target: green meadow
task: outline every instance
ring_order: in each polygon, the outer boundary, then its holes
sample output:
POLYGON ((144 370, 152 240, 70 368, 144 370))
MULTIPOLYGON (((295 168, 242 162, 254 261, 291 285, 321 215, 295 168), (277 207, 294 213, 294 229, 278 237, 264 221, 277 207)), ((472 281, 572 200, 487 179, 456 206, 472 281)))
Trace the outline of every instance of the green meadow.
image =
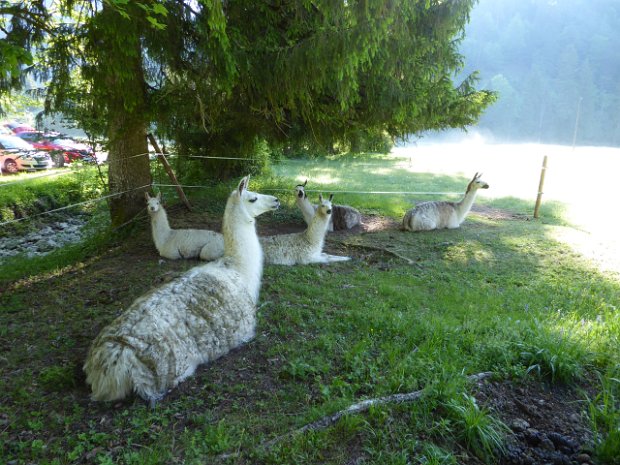
MULTIPOLYGON (((476 386, 468 377, 490 371, 488 382, 573 389, 592 433, 591 456, 599 463, 617 463, 620 452, 620 313, 620 280, 617 273, 600 269, 596 262, 557 238, 575 226, 562 214, 567 206, 555 200, 543 203, 540 219, 532 219, 532 199, 515 196, 494 197, 481 193, 472 214, 459 229, 420 233, 402 232, 398 226, 403 213, 419 200, 458 200, 472 174, 429 173, 410 170, 406 159, 374 155, 287 161, 272 166, 269 173, 251 178, 252 191, 277 193, 284 203, 281 211, 260 218, 259 227, 303 223, 294 203, 293 186, 308 179, 308 195, 335 193, 334 202, 356 206, 366 218, 383 218, 382 228, 330 234, 325 245, 333 253, 352 256, 351 263, 265 268, 259 306, 257 335, 253 342, 204 367, 152 409, 135 397, 116 403, 92 403, 80 369, 89 345, 98 331, 145 291, 199 262, 158 260, 146 218, 130 226, 130 232, 108 232, 100 212, 105 203, 87 207, 93 219, 88 239, 45 256, 32 258, 20 256, 0 263, 0 457, 13 464, 172 464, 236 463, 295 464, 420 464, 501 463, 509 430, 499 412, 475 400, 476 386), (375 405, 360 413, 349 414, 324 427, 296 432, 300 428, 364 400, 420 391, 417 401, 375 405)), ((193 189, 189 194, 196 211, 217 219, 236 180, 216 189, 193 189)), ((54 200, 68 188, 53 177, 38 180, 54 200)), ((98 181, 95 175, 79 183, 91 198, 98 181)), ((184 213, 175 207, 170 214, 173 225, 184 213)), ((32 190, 27 181, 9 188, 32 190)), ((173 189, 161 188, 172 205, 173 189)), ((192 227, 199 227, 200 216, 194 213, 192 227)))

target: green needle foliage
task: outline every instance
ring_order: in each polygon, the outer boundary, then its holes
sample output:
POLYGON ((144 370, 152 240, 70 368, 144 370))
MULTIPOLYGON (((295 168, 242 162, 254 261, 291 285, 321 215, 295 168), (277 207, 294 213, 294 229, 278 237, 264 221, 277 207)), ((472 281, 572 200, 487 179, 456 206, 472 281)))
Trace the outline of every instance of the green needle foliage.
MULTIPOLYGON (((349 1, 281 2, 248 0, 183 2, 168 0, 108 0, 101 2, 66 0, 58 2, 0 2, 0 25, 6 33, 0 40, 0 49, 7 57, 0 69, 0 94, 15 86, 31 63, 47 84, 46 112, 60 112, 76 120, 87 132, 105 136, 109 143, 110 191, 118 195, 109 200, 113 225, 122 224, 141 210, 143 186, 150 182, 147 157, 134 157, 147 151, 145 134, 152 129, 178 147, 180 155, 216 154, 236 158, 250 158, 265 139, 273 147, 314 144, 331 150, 336 142, 351 143, 367 138, 396 137, 432 129, 463 128, 477 121, 484 109, 494 101, 494 93, 475 89, 476 72, 455 83, 464 61, 457 48, 475 0, 444 1, 438 0, 395 1, 377 0, 349 1)), ((247 167, 232 161, 228 164, 206 165, 205 173, 224 179, 247 167)))

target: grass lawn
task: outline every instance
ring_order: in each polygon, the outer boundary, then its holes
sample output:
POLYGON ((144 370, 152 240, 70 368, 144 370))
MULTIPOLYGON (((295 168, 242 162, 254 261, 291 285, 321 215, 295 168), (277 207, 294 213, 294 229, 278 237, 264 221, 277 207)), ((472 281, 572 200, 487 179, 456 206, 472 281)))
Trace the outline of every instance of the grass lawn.
MULTIPOLYGON (((96 245, 0 265, 0 455, 6 463, 71 464, 265 463, 270 464, 456 464, 503 463, 513 431, 498 402, 483 403, 481 384, 468 381, 470 375, 492 371, 487 385, 509 389, 505 402, 529 389, 555 393, 570 391, 571 404, 563 407, 579 412, 574 422, 588 429, 590 442, 583 445, 593 463, 617 463, 620 455, 620 353, 620 280, 615 272, 603 269, 559 239, 575 229, 561 214, 566 206, 557 201, 544 203, 541 220, 531 219, 531 198, 480 195, 476 210, 459 229, 422 233, 400 232, 397 222, 414 201, 458 196, 376 195, 344 192, 462 192, 473 173, 424 173, 408 168, 409 159, 376 156, 318 161, 295 161, 274 167, 272 175, 253 178, 253 191, 282 190, 283 210, 259 219, 260 232, 288 225, 301 229, 301 215, 294 209, 292 187, 309 177, 308 191, 336 192, 335 202, 357 206, 367 218, 384 218, 383 227, 328 236, 328 251, 353 257, 349 264, 265 267, 256 339, 206 367, 169 394, 154 410, 135 398, 113 403, 90 402, 81 369, 88 346, 98 331, 145 291, 196 265, 196 261, 158 260, 145 220, 126 239, 99 238, 96 245), (290 435, 286 434, 365 399, 421 391, 416 402, 379 404, 360 414, 346 415, 326 428, 290 435)), ((200 227, 204 214, 183 214, 179 208, 170 210, 171 223, 200 227)), ((212 204, 223 205, 225 188, 216 199, 192 192, 197 211, 211 211, 212 204)))

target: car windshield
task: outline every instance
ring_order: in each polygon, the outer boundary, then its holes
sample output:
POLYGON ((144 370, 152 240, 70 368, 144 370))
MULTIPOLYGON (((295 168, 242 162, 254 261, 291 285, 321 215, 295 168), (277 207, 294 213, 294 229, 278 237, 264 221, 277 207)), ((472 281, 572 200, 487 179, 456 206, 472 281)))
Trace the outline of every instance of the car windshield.
POLYGON ((33 146, 27 142, 20 138, 15 136, 0 136, 0 144, 6 149, 32 150, 35 150, 33 146))
POLYGON ((77 142, 71 139, 55 139, 54 142, 58 145, 69 148, 80 149, 85 149, 89 148, 84 144, 79 142, 77 142))
POLYGON ((30 132, 24 132, 19 135, 20 138, 27 141, 38 141, 42 139, 44 139, 43 138, 42 134, 38 133, 30 132))

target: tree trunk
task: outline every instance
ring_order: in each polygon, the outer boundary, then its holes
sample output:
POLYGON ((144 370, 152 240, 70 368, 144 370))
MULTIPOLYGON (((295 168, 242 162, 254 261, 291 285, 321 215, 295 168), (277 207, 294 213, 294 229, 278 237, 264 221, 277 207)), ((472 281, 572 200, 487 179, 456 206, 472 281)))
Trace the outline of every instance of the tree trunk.
POLYGON ((109 166, 109 185, 110 193, 115 196, 110 199, 110 208, 111 222, 113 227, 121 226, 135 217, 138 213, 144 209, 144 192, 150 189, 151 177, 146 135, 146 122, 138 115, 133 115, 120 111, 110 115, 109 154, 108 158, 109 166))
MULTIPOLYGON (((118 227, 130 221, 145 208, 144 192, 150 189, 151 177, 147 143, 147 96, 144 71, 142 63, 142 46, 140 40, 140 29, 138 23, 131 23, 121 20, 121 28, 114 33, 113 29, 103 28, 103 43, 106 48, 105 58, 100 66, 105 84, 107 96, 107 125, 109 144, 108 162, 109 166, 108 180, 111 197, 110 202, 111 227, 118 227)), ((103 15, 115 19, 117 14, 108 7, 104 6, 103 15)))

